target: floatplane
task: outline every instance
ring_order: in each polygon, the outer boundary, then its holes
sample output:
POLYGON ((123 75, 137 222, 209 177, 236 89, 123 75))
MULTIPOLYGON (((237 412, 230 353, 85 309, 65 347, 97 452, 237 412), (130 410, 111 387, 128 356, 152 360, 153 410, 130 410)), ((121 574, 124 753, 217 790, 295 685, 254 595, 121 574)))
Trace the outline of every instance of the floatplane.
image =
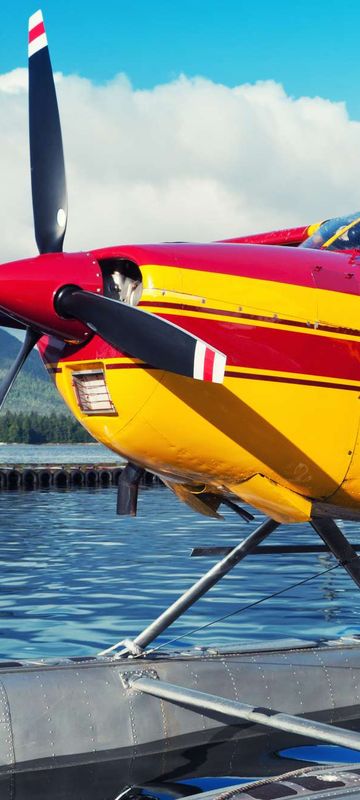
POLYGON ((200 513, 220 518, 219 509, 223 503, 248 522, 252 517, 243 502, 266 514, 266 519, 234 548, 203 549, 202 554, 222 557, 215 565, 144 630, 90 658, 5 662, 0 665, 0 765, 3 771, 87 760, 122 759, 132 764, 127 783, 149 778, 149 757, 162 750, 161 772, 169 771, 180 748, 206 744, 212 760, 215 746, 235 740, 248 770, 250 751, 258 754, 270 730, 273 741, 323 741, 360 750, 359 708, 360 645, 355 636, 331 642, 281 641, 257 647, 156 651, 149 647, 160 634, 249 553, 305 552, 296 542, 285 546, 261 545, 280 524, 308 523, 323 542, 305 547, 307 552, 331 552, 360 588, 360 559, 335 520, 360 520, 360 278, 360 213, 311 225, 206 244, 121 245, 74 253, 63 252, 67 215, 66 181, 59 115, 43 17, 39 10, 29 20, 29 97, 31 174, 34 220, 39 256, 0 265, 0 324, 25 330, 25 338, 17 359, 0 388, 2 404, 28 355, 36 344, 47 369, 74 416, 98 440, 128 460, 118 487, 117 513, 136 515, 138 486, 144 469, 157 474, 180 499, 200 513))

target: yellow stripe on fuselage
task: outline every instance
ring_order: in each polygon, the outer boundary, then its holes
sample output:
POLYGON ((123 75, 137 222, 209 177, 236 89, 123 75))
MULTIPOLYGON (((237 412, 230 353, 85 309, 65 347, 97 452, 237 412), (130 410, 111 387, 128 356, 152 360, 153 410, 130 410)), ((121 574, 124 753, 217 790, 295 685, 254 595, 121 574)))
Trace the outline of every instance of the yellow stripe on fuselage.
POLYGON ((204 272, 152 265, 142 267, 144 286, 142 301, 166 302, 167 301, 204 306, 203 314, 207 307, 215 307, 220 311, 237 311, 257 315, 275 316, 296 321, 308 322, 312 325, 323 323, 336 328, 340 327, 360 331, 360 299, 358 295, 310 287, 246 277, 204 272))
MULTIPOLYGON (((234 366, 227 367, 231 373, 249 375, 243 378, 226 376, 224 386, 209 385, 142 367, 140 360, 128 358, 101 359, 97 363, 104 367, 109 391, 118 413, 115 417, 87 417, 79 409, 71 382, 72 371, 95 364, 93 359, 82 359, 80 350, 78 361, 59 361, 61 372, 55 376, 57 386, 75 415, 95 437, 125 456, 154 470, 181 476, 186 480, 206 480, 214 486, 234 484, 260 473, 301 494, 322 499, 333 494, 344 479, 351 461, 357 436, 360 405, 357 392, 345 390, 354 382, 343 378, 330 379, 326 376, 316 375, 234 366), (139 369, 107 369, 118 360, 121 365, 139 364, 139 369), (324 385, 303 385, 310 376, 324 385), (325 385, 331 381, 337 384, 337 390, 325 385)), ((306 334, 310 346, 318 337, 359 342, 360 298, 354 295, 270 281, 151 265, 142 267, 144 286, 142 302, 150 303, 144 310, 168 315, 174 323, 190 315, 198 319, 239 326, 264 328, 306 334), (254 315, 251 320, 236 316, 227 316, 226 312, 254 315), (161 302, 175 304, 174 308, 160 308, 161 302), (191 310, 181 309, 182 304, 193 306, 191 310), (319 330, 319 325, 327 325, 329 330, 319 330)))

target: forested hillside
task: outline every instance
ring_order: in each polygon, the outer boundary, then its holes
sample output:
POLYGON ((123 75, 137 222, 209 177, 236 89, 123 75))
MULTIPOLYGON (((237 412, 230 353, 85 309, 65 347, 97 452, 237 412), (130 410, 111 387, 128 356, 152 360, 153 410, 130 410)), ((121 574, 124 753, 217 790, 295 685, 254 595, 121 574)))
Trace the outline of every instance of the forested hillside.
POLYGON ((16 442, 21 443, 40 444, 48 442, 59 443, 76 442, 80 443, 93 441, 92 437, 86 431, 71 415, 59 414, 42 415, 37 413, 27 414, 22 412, 18 413, 13 413, 8 411, 0 415, 0 442, 5 443, 11 443, 16 442))
MULTIPOLYGON (((36 412, 46 415, 53 413, 69 414, 67 408, 56 390, 52 381, 48 375, 36 349, 34 349, 27 360, 11 390, 4 404, 1 414, 7 411, 17 413, 22 412, 27 413, 36 412)), ((15 360, 22 343, 12 335, 0 328, 0 382, 15 360)))
MULTIPOLYGON (((26 362, 10 392, 0 413, 0 442, 17 442, 32 443, 57 442, 84 442, 93 440, 82 427, 73 417, 57 392, 51 379, 48 375, 36 349, 34 349, 26 362)), ((15 360, 22 343, 5 330, 0 328, 0 383, 15 360)))

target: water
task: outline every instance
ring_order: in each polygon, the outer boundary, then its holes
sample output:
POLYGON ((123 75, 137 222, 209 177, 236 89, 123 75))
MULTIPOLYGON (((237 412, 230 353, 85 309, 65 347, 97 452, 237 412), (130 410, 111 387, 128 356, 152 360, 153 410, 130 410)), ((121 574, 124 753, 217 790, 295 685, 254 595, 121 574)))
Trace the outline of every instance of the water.
MULTIPOLYGON (((5 658, 93 654, 125 636, 134 636, 215 562, 213 558, 190 558, 191 547, 215 544, 234 545, 262 520, 258 514, 255 523, 247 525, 228 509, 223 509, 225 521, 221 522, 196 515, 161 485, 140 491, 138 518, 120 518, 115 515, 116 489, 0 493, 1 546, 0 555, 0 656, 5 658)), ((305 639, 330 638, 360 630, 358 592, 342 568, 329 572, 315 580, 191 635, 186 635, 191 629, 260 599, 313 574, 324 571, 335 563, 329 554, 288 556, 250 556, 215 587, 158 640, 158 645, 180 635, 179 646, 217 644, 296 637, 305 639)), ((83 461, 103 460, 105 449, 95 445, 61 447, 9 446, 6 458, 19 461, 19 451, 27 456, 26 461, 76 461, 79 450, 83 461)), ((271 543, 313 543, 316 535, 309 526, 283 526, 271 535, 271 543)), ((351 539, 356 541, 356 524, 346 523, 344 527, 351 539)))
MULTIPOLYGON (((262 520, 258 513, 255 522, 247 525, 228 509, 223 509, 225 522, 199 517, 162 486, 141 489, 137 519, 120 518, 115 515, 116 489, 80 489, 73 491, 0 492, 1 547, 0 552, 0 657, 13 659, 51 656, 92 655, 124 637, 134 636, 215 562, 212 558, 190 558, 191 547, 215 544, 234 545, 262 520)), ((329 638, 360 630, 358 591, 342 568, 338 568, 288 592, 198 632, 187 635, 193 628, 254 602, 313 574, 325 571, 335 563, 330 554, 288 556, 249 556, 156 641, 156 645, 165 644, 174 636, 179 637, 177 646, 204 645, 222 645, 296 637, 304 639, 329 638)), ((113 786, 120 791, 123 787, 113 763, 81 772, 61 771, 62 779, 41 775, 47 789, 39 788, 40 773, 30 774, 29 783, 22 791, 22 778, 17 778, 19 791, 25 799, 42 796, 69 798, 86 796, 88 800, 112 797, 113 786), (84 794, 74 791, 81 784, 84 794)), ((0 458, 5 463, 51 463, 113 461, 113 455, 97 445, 35 447, 0 445, 0 458)), ((214 769, 214 752, 208 759, 201 757, 203 788, 207 789, 206 776, 215 775, 218 782, 236 774, 230 745, 223 745, 214 769)), ((271 535, 271 543, 317 543, 318 539, 309 526, 283 526, 271 535)), ((182 781, 193 779, 199 757, 187 752, 186 765, 180 772, 182 781)), ((346 523, 343 527, 352 542, 357 542, 356 523, 346 523)), ((178 795, 202 790, 196 780, 192 789, 177 790, 178 795)), ((279 771, 290 769, 285 759, 275 768, 279 771)), ((256 755, 250 775, 258 775, 256 755)), ((324 749, 313 758, 327 759, 324 749)))
POLYGON ((122 459, 107 448, 97 443, 49 445, 5 444, 0 444, 0 465, 21 464, 47 464, 88 463, 92 464, 101 463, 123 463, 122 459))

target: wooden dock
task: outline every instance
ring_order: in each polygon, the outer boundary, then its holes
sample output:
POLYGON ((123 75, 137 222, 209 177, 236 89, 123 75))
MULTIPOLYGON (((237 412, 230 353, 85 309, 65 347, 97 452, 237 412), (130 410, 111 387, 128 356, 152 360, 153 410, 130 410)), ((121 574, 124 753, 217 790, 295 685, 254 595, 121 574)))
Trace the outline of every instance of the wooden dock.
MULTIPOLYGON (((104 488, 118 485, 120 476, 125 465, 117 463, 99 464, 30 464, 0 465, 0 491, 47 489, 72 489, 84 487, 99 487, 104 488)), ((147 486, 159 481, 150 473, 145 473, 141 483, 147 486)))

